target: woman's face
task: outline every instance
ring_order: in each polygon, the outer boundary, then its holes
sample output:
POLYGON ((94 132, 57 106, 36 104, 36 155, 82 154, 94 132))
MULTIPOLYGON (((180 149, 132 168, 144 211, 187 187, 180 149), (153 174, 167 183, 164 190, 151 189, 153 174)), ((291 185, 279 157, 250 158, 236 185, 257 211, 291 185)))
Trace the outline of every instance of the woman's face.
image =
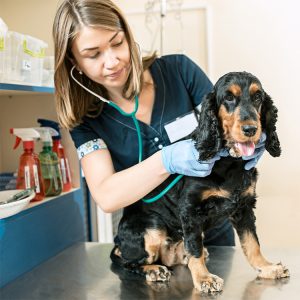
POLYGON ((118 91, 122 90, 128 77, 130 69, 130 53, 128 44, 123 31, 112 31, 101 28, 83 27, 73 42, 71 50, 76 61, 76 67, 92 80, 104 86, 109 91, 118 91))

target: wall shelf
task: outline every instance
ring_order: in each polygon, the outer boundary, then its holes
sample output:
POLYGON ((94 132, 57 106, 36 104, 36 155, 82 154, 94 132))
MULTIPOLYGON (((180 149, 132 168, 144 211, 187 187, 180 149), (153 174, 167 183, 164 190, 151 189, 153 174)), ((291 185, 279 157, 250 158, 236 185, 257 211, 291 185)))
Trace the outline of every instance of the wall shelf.
POLYGON ((33 93, 41 93, 52 94, 54 93, 54 89, 53 87, 39 86, 25 85, 10 83, 0 83, 0 95, 1 95, 22 94, 30 92, 33 93))
MULTIPOLYGON (((41 263, 59 253, 59 252, 77 242, 82 242, 87 240, 87 232, 85 203, 83 189, 80 187, 69 192, 63 193, 55 197, 47 197, 40 202, 32 202, 29 206, 19 213, 10 217, 0 220, 0 288, 41 263)), ((53 98, 54 88, 50 87, 25 85, 10 83, 4 83, 0 82, 0 100, 3 107, 10 101, 7 97, 18 95, 30 103, 31 98, 26 95, 42 95, 47 96, 42 98, 53 98)), ((32 112, 28 109, 27 119, 21 119, 21 122, 25 123, 36 118, 32 112)), ((2 120, 2 127, 9 119, 2 120)), ((42 104, 41 112, 45 106, 42 104)), ((7 108, 13 110, 13 106, 7 108)))

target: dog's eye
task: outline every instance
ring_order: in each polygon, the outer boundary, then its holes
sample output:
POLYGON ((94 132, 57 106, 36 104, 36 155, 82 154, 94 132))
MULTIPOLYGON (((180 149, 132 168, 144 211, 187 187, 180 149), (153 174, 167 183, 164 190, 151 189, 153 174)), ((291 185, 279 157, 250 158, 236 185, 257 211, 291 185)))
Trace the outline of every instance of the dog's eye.
POLYGON ((261 93, 256 93, 253 98, 254 101, 256 102, 260 102, 262 98, 262 97, 261 93))
POLYGON ((231 94, 229 94, 225 96, 224 99, 226 101, 231 102, 235 100, 235 97, 231 94))

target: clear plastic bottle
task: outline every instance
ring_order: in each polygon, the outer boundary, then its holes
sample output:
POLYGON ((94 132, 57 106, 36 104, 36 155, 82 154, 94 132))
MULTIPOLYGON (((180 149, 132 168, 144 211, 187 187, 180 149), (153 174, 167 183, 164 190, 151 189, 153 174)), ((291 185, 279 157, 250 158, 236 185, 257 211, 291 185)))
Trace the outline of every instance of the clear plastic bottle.
POLYGON ((52 135, 53 145, 53 151, 57 154, 59 161, 62 176, 63 186, 63 192, 65 192, 70 191, 72 187, 72 183, 70 169, 68 159, 65 154, 64 149, 61 143, 61 138, 59 124, 56 122, 52 120, 43 119, 39 118, 37 121, 40 123, 42 127, 50 127, 57 131, 59 135, 52 135))
POLYGON ((19 163, 18 172, 16 186, 17 189, 23 189, 34 188, 36 195, 31 201, 40 201, 45 198, 44 183, 42 178, 40 162, 38 156, 34 151, 34 138, 38 138, 39 134, 31 128, 13 128, 9 131, 13 134, 17 136, 15 145, 13 149, 16 149, 20 143, 21 140, 23 140, 23 145, 24 153, 20 156, 19 163))
POLYGON ((44 181, 45 191, 46 196, 54 196, 58 195, 62 192, 63 186, 61 173, 59 163, 58 157, 56 153, 52 151, 52 140, 50 132, 54 129, 46 127, 41 128, 34 128, 40 133, 43 143, 43 148, 39 155, 39 160, 40 160, 42 176, 44 181))

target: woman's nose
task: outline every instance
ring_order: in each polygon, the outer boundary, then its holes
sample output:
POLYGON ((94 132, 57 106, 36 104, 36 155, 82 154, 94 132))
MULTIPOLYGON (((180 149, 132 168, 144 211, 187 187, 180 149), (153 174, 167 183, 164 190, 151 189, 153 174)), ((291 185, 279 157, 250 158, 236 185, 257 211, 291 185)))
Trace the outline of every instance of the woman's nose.
POLYGON ((107 69, 112 69, 118 64, 119 60, 113 51, 109 51, 106 53, 105 54, 104 67, 107 69))

